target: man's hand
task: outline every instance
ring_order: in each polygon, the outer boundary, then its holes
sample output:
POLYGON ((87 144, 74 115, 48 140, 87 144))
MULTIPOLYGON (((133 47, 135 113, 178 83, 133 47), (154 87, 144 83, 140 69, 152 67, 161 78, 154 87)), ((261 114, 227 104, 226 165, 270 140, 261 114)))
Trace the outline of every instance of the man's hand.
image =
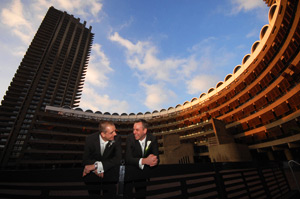
POLYGON ((147 158, 143 158, 142 160, 142 164, 147 165, 149 165, 151 167, 156 166, 158 162, 157 156, 156 156, 152 154, 150 154, 147 158))
POLYGON ((98 173, 95 169, 94 174, 101 178, 105 177, 104 176, 104 173, 98 173))
POLYGON ((85 166, 83 172, 83 176, 82 174, 83 177, 90 173, 90 172, 95 170, 95 165, 93 164, 89 165, 87 165, 85 166))

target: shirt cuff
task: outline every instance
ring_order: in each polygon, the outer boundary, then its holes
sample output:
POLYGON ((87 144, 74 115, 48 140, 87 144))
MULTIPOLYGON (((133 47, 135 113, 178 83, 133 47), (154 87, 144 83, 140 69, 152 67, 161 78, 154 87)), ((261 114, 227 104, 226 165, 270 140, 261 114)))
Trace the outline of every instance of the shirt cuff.
POLYGON ((101 161, 96 162, 94 163, 97 164, 97 173, 99 174, 100 173, 104 173, 104 170, 103 165, 101 161))
POLYGON ((144 166, 142 163, 142 158, 140 158, 139 163, 139 168, 143 170, 144 166))

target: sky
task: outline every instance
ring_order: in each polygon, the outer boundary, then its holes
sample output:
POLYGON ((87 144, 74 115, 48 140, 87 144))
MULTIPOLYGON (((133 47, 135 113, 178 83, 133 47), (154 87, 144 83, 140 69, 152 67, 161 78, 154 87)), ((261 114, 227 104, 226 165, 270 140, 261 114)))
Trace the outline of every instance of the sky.
POLYGON ((82 22, 87 21, 87 28, 92 25, 92 31, 95 35, 80 103, 80 107, 85 110, 97 111, 122 114, 152 112, 156 110, 167 109, 199 97, 203 93, 207 93, 210 88, 216 87, 217 83, 224 80, 228 74, 232 74, 235 67, 241 64, 244 56, 251 53, 251 48, 254 42, 259 40, 259 35, 263 26, 269 23, 268 18, 269 7, 261 0, 120 0, 0 0, 0 96, 4 96, 7 89, 23 57, 46 13, 50 6, 73 15, 82 22))

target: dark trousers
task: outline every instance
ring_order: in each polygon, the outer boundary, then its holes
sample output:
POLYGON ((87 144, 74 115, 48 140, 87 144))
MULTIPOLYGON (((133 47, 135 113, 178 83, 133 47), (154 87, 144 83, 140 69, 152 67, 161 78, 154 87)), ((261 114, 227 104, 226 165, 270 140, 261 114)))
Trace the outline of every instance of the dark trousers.
POLYGON ((124 198, 129 199, 131 198, 142 199, 146 198, 146 179, 139 179, 141 180, 137 180, 128 182, 125 183, 125 187, 124 198), (135 190, 135 194, 134 194, 133 190, 135 190), (135 197, 133 196, 135 195, 135 197))
POLYGON ((90 198, 102 198, 113 199, 117 197, 116 195, 117 189, 116 190, 117 183, 115 182, 85 182, 85 184, 89 186, 89 190, 88 191, 90 198))

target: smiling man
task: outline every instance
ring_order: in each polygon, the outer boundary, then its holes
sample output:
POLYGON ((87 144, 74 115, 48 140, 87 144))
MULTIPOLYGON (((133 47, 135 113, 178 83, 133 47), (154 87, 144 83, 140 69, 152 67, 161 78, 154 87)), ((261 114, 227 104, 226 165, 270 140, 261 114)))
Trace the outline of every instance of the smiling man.
MULTIPOLYGON (((126 142, 126 155, 125 157, 126 161, 126 165, 132 166, 132 173, 128 174, 133 178, 138 177, 133 175, 138 175, 141 170, 144 172, 149 169, 158 165, 159 161, 159 155, 158 144, 155 136, 150 133, 147 133, 148 127, 148 123, 144 120, 139 120, 134 123, 133 132, 132 134, 128 135, 126 142)), ((140 186, 138 184, 145 181, 145 178, 140 180, 135 180, 135 181, 126 185, 126 193, 131 194, 134 185, 137 193, 145 194, 146 187, 140 186)))
MULTIPOLYGON (((89 174, 95 174, 93 177, 97 176, 104 179, 104 173, 105 173, 114 167, 120 165, 121 159, 122 158, 121 139, 116 133, 115 125, 111 122, 103 122, 99 124, 99 132, 87 136, 86 140, 85 149, 83 157, 83 163, 84 167, 83 174, 83 178, 89 174)), ((102 187, 104 196, 107 191, 107 194, 116 194, 116 186, 115 184, 111 186, 106 187, 102 187)), ((90 195, 97 194, 101 194, 97 192, 89 191, 90 195)), ((111 176, 105 176, 107 180, 111 176)), ((101 182, 95 178, 94 181, 101 182)), ((105 183, 101 183, 101 185, 105 185, 105 183)))

